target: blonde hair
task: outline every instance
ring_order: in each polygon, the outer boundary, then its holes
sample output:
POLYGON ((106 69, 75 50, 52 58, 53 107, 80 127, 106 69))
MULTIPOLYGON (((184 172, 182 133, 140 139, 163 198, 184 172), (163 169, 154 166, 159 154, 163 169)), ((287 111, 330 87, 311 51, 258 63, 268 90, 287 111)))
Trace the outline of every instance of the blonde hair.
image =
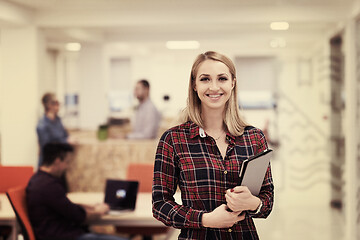
POLYGON ((183 122, 191 121, 204 129, 204 123, 201 117, 201 101, 198 96, 196 91, 194 90, 196 77, 200 64, 206 60, 212 60, 221 62, 225 64, 229 69, 232 79, 235 80, 230 99, 227 102, 225 108, 224 117, 223 122, 230 134, 234 136, 238 136, 243 135, 244 129, 247 125, 243 119, 240 114, 239 107, 237 103, 237 93, 236 74, 236 70, 234 65, 232 61, 226 56, 216 52, 212 51, 208 51, 197 56, 194 62, 192 67, 190 76, 188 92, 187 105, 183 112, 183 122))

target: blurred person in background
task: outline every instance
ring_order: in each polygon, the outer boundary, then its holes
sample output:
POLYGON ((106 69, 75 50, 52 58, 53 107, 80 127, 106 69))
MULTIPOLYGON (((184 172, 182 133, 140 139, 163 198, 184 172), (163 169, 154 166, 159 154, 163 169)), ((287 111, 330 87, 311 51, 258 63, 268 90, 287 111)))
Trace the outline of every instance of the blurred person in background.
POLYGON ((267 149, 267 144, 265 136, 261 130, 245 123, 240 114, 237 98, 237 89, 236 72, 233 62, 224 55, 214 52, 207 52, 197 57, 192 67, 189 84, 187 106, 184 112, 184 123, 166 131, 160 139, 156 153, 154 170, 152 195, 153 203, 153 216, 166 225, 181 229, 179 239, 259 239, 253 218, 265 218, 272 212, 274 189, 270 164, 267 170, 259 195, 254 197, 246 186, 239 186, 240 180, 239 174, 243 161, 267 149), (178 185, 181 191, 182 204, 178 204, 173 199, 178 185))
POLYGON ((150 98, 150 85, 148 81, 144 79, 138 81, 135 87, 134 92, 134 96, 139 100, 139 105, 136 110, 135 120, 133 126, 133 131, 126 136, 129 139, 153 139, 157 137, 159 127, 161 119, 161 115, 155 106, 152 102, 150 98))
POLYGON ((26 189, 26 200, 29 218, 37 240, 43 240, 123 240, 123 238, 107 235, 91 233, 87 231, 85 224, 86 221, 96 220, 109 211, 109 207, 106 203, 101 203, 94 205, 86 205, 82 206, 74 203, 69 200, 66 195, 66 191, 60 179, 72 159, 73 147, 66 143, 47 143, 43 149, 43 162, 39 169, 31 178, 26 189))
POLYGON ((38 166, 41 166, 42 162, 42 148, 48 143, 69 143, 69 135, 62 123, 61 119, 58 115, 60 104, 58 100, 55 95, 56 94, 50 93, 45 93, 41 99, 44 109, 44 114, 42 118, 38 122, 36 130, 37 130, 38 141, 40 149, 39 154, 39 159, 38 166))

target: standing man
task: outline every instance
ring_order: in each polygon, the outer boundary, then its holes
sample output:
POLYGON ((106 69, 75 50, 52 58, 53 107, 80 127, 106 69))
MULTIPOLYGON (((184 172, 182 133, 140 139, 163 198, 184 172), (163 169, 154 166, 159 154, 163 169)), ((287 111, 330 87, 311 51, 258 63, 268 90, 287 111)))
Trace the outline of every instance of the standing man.
POLYGON ((143 80, 138 81, 135 87, 134 93, 135 97, 139 100, 139 105, 136 111, 135 122, 133 125, 133 131, 127 135, 127 139, 151 139, 156 138, 161 118, 161 116, 159 112, 155 106, 150 99, 149 93, 150 91, 150 85, 147 80, 143 79, 143 80))
POLYGON ((109 211, 109 207, 106 203, 101 203, 94 205, 81 206, 73 203, 67 198, 65 188, 61 182, 60 178, 66 170, 72 158, 73 148, 71 145, 62 143, 49 143, 44 146, 43 151, 43 162, 39 169, 31 178, 26 189, 26 199, 29 217, 37 240, 123 240, 123 238, 107 235, 96 234, 87 232, 85 226, 85 221, 95 220, 109 211))

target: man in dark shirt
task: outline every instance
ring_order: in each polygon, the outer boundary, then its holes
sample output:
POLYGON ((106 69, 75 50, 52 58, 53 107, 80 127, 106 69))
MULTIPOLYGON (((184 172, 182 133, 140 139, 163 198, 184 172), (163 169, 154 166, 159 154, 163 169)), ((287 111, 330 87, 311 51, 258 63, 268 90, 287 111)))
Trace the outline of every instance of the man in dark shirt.
POLYGON ((104 203, 88 206, 81 206, 73 203, 67 198, 65 189, 60 179, 62 175, 67 168, 72 156, 73 149, 71 145, 64 143, 49 143, 44 146, 43 151, 43 162, 39 169, 31 178, 26 189, 28 211, 29 217, 37 240, 93 240, 97 239, 112 240, 123 240, 123 238, 107 235, 100 235, 87 232, 84 223, 88 220, 94 220, 109 211, 109 206, 104 203))

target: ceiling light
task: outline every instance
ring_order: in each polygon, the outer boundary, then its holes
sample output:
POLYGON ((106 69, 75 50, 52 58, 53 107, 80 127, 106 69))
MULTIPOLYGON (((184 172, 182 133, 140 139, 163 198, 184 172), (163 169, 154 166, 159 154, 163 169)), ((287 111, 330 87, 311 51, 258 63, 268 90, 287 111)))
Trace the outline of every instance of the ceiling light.
POLYGON ((273 30, 288 30, 289 28, 289 23, 287 22, 273 22, 270 24, 270 28, 273 30))
POLYGON ((167 41, 166 43, 166 47, 169 49, 197 49, 201 46, 200 45, 198 41, 167 41))
POLYGON ((69 51, 80 51, 81 47, 81 44, 79 43, 67 43, 66 46, 66 50, 69 51))

